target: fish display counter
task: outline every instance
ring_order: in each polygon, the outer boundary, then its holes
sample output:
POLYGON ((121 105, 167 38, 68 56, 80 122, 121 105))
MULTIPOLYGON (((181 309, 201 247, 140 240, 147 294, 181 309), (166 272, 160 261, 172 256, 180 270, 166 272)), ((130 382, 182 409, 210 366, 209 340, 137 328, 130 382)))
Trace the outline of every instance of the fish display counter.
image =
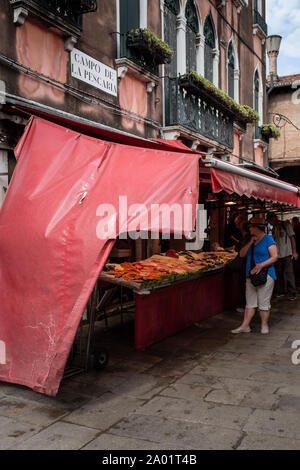
POLYGON ((211 317, 235 306, 240 300, 239 282, 237 274, 225 269, 226 265, 238 255, 232 251, 203 252, 197 253, 186 251, 177 253, 170 249, 167 253, 153 256, 145 260, 133 263, 107 264, 100 276, 99 280, 131 289, 135 294, 135 346, 136 350, 142 350, 154 343, 174 334, 201 320, 211 317))

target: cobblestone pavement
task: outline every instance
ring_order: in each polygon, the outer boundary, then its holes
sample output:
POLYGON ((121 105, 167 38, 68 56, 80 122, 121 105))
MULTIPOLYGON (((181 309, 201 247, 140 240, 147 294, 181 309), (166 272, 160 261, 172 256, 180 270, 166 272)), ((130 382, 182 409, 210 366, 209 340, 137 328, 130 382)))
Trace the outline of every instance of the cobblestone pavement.
POLYGON ((50 398, 20 386, 0 382, 0 449, 40 449, 155 450, 248 449, 300 449, 300 365, 292 365, 292 342, 300 339, 300 300, 293 302, 284 299, 275 301, 270 325, 271 331, 269 336, 260 335, 259 316, 254 320, 253 333, 235 337, 229 331, 239 325, 241 314, 228 312, 200 323, 141 352, 133 351, 133 324, 128 322, 121 328, 115 328, 101 334, 101 343, 106 345, 110 351, 110 362, 106 369, 99 372, 93 371, 63 381, 57 397, 50 398))

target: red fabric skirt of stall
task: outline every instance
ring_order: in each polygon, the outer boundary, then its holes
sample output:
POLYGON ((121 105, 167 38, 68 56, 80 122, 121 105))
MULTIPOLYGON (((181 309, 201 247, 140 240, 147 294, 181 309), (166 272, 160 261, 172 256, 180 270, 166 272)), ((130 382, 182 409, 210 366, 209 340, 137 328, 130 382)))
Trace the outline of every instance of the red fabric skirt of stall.
POLYGON ((227 310, 238 304, 241 299, 241 293, 239 281, 237 273, 225 273, 221 273, 171 286, 154 291, 149 295, 136 295, 136 301, 135 324, 135 349, 141 350, 156 342, 160 341, 167 337, 176 333, 198 321, 211 317, 227 310))

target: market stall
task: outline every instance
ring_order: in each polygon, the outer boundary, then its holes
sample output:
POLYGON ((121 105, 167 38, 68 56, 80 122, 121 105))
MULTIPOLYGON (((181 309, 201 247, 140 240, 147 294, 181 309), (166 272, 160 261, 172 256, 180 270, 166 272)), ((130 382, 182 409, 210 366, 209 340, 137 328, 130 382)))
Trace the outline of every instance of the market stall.
MULTIPOLYGON (((111 283, 126 283, 136 293, 135 344, 137 349, 141 349, 201 319, 221 312, 237 303, 239 291, 236 287, 238 280, 231 274, 224 274, 225 259, 220 259, 223 243, 223 231, 227 204, 243 204, 254 209, 255 201, 300 206, 298 188, 236 167, 175 146, 151 143, 144 148, 104 141, 74 131, 36 117, 30 120, 15 151, 18 162, 0 214, 0 294, 1 316, 0 344, 5 353, 1 355, 0 380, 25 385, 41 393, 56 395, 86 304, 100 275, 111 283), (141 279, 127 264, 127 280, 110 265, 106 273, 102 272, 118 236, 131 231, 174 234, 183 233, 182 219, 168 219, 169 208, 176 204, 183 211, 186 206, 191 208, 184 232, 189 233, 195 229, 196 203, 204 204, 210 215, 208 245, 198 259, 185 261, 182 269, 174 260, 170 271, 157 260, 141 279), (139 203, 140 210, 122 212, 119 198, 125 198, 129 207, 135 207, 139 203), (161 204, 162 216, 153 216, 152 205, 161 204)), ((178 257, 187 255, 179 251, 178 257)))
POLYGON ((160 203, 167 208, 176 203, 181 208, 188 204, 193 210, 187 224, 187 230, 193 230, 199 186, 199 155, 148 148, 133 147, 99 140, 35 117, 29 122, 15 152, 18 162, 0 214, 0 302, 1 308, 0 341, 6 353, 0 357, 0 380, 25 385, 41 393, 56 395, 72 345, 86 305, 101 271, 120 232, 136 230, 137 226, 142 230, 173 233, 180 230, 180 221, 164 221, 158 217, 149 217, 152 204, 160 203), (129 208, 138 203, 143 205, 143 214, 120 210, 120 196, 126 199, 129 208))
POLYGON ((189 251, 177 253, 170 249, 169 255, 155 255, 150 258, 138 263, 107 264, 100 276, 100 280, 131 289, 135 292, 135 348, 139 350, 144 349, 148 346, 178 332, 194 323, 217 314, 231 308, 240 301, 240 291, 238 287, 238 280, 234 273, 224 272, 224 268, 228 262, 235 258, 236 253, 228 251, 194 253, 189 251))

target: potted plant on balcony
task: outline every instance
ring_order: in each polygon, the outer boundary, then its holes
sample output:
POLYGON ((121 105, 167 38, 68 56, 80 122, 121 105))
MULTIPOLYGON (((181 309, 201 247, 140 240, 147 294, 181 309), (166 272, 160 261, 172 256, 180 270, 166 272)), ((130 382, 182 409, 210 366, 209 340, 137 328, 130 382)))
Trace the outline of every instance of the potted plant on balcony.
POLYGON ((279 138, 281 134, 280 129, 279 129, 275 126, 271 124, 263 124, 261 128, 262 135, 267 138, 273 138, 277 139, 279 138))
POLYGON ((138 28, 127 33, 127 46, 131 48, 141 52, 143 56, 148 58, 150 62, 157 65, 170 63, 173 57, 174 52, 169 45, 160 39, 151 31, 147 28, 138 28))
POLYGON ((226 114, 231 116, 233 120, 245 123, 255 123, 259 121, 259 116, 257 112, 249 106, 239 104, 227 94, 218 88, 211 82, 193 70, 190 71, 190 72, 180 77, 179 82, 180 86, 184 88, 189 93, 203 98, 209 102, 212 102, 217 108, 222 110, 226 114))

